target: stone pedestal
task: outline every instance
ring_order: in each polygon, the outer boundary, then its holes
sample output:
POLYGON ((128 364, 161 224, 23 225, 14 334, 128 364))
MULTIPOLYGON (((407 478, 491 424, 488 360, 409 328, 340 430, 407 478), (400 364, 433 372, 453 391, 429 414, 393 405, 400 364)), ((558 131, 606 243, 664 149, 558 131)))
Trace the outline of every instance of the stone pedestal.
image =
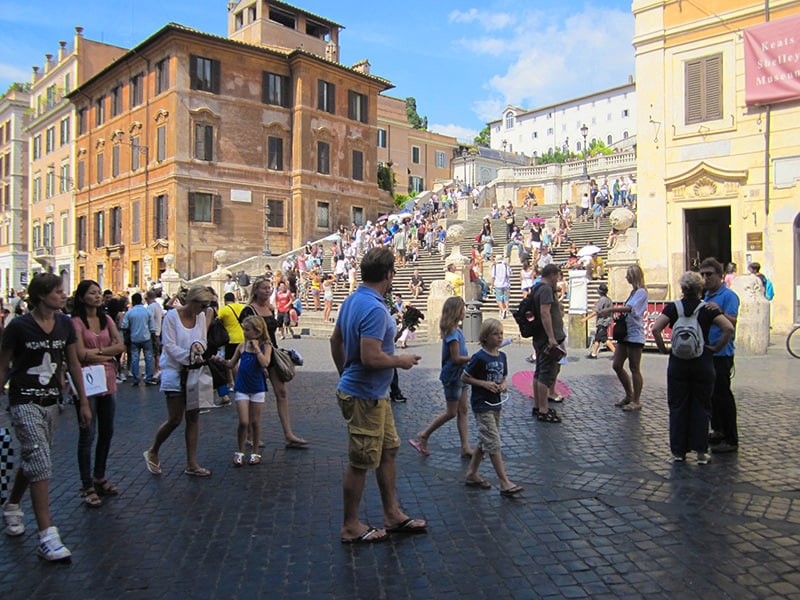
POLYGON ((450 286, 445 280, 436 280, 431 282, 430 289, 427 301, 427 308, 426 317, 428 328, 428 342, 433 342, 438 339, 439 325, 443 306, 446 300, 451 297, 450 286))
POLYGON ((568 336, 567 340, 569 348, 585 350, 587 338, 587 323, 581 319, 588 313, 588 279, 585 271, 581 270, 571 270, 569 277, 569 311, 567 322, 568 330, 567 332, 568 336))
POLYGON ((588 343, 588 335, 587 322, 582 320, 584 316, 577 314, 569 314, 567 321, 568 328, 567 333, 567 345, 569 349, 586 350, 588 343))
POLYGON ((615 245, 609 252, 606 264, 608 277, 609 297, 613 302, 622 302, 629 296, 631 288, 626 279, 627 268, 638 263, 638 249, 636 245, 638 236, 635 230, 630 230, 618 232, 615 245))
POLYGON ((770 334, 770 302, 765 299, 760 280, 752 274, 737 276, 733 282, 731 289, 739 295, 740 305, 735 334, 736 355, 766 355, 770 334))
POLYGON ((176 260, 173 254, 168 254, 164 256, 164 261, 166 268, 160 278, 162 285, 162 291, 165 295, 172 296, 180 290, 181 284, 181 279, 179 274, 175 271, 174 267, 176 260))

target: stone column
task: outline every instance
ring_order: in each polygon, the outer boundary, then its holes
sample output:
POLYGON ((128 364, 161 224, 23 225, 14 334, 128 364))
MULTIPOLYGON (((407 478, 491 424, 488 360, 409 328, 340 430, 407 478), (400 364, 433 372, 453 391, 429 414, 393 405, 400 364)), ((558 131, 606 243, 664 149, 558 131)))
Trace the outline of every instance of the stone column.
POLYGON ((740 305, 735 334, 736 355, 766 355, 770 336, 770 302, 766 300, 760 280, 752 274, 747 274, 735 277, 731 289, 739 296, 740 305))
POLYGON ((445 280, 436 280, 431 282, 429 292, 425 317, 427 322, 428 340, 419 340, 421 341, 434 342, 440 337, 438 336, 440 319, 444 302, 451 297, 450 286, 445 280))

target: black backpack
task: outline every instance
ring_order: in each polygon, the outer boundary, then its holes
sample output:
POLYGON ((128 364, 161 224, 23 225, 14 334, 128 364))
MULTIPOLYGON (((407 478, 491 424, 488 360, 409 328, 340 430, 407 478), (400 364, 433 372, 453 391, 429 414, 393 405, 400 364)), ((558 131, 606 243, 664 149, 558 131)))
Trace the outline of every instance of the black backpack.
POLYGON ((525 338, 529 338, 533 337, 535 330, 536 311, 534 301, 534 293, 540 284, 537 284, 519 304, 517 310, 511 314, 518 325, 521 337, 525 338))

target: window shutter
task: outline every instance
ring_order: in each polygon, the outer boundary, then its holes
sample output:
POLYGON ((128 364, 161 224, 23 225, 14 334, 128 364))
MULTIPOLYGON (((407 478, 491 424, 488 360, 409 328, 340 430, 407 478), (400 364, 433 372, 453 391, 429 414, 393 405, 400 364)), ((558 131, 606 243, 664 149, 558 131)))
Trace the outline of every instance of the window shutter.
POLYGON ((194 55, 190 55, 190 89, 199 89, 198 66, 198 57, 194 55))
POLYGON ((700 59, 685 62, 685 69, 686 74, 685 81, 685 121, 687 125, 702 121, 702 61, 700 59))
POLYGON ((153 217, 152 230, 153 240, 158 239, 159 227, 159 197, 155 196, 153 199, 153 208, 152 213, 153 217))
POLYGON ((262 103, 267 104, 269 103, 269 73, 265 71, 262 71, 262 103))
POLYGON ((221 64, 219 60, 212 60, 212 89, 213 93, 219 94, 221 85, 221 64))
POLYGON ((212 218, 214 224, 219 225, 221 224, 221 214, 222 210, 221 201, 221 195, 217 194, 213 196, 213 214, 212 218))
POLYGON ((722 54, 707 57, 705 61, 705 120, 717 120, 722 118, 722 54))
POLYGON ((188 219, 190 222, 195 220, 195 192, 189 192, 188 197, 188 219))

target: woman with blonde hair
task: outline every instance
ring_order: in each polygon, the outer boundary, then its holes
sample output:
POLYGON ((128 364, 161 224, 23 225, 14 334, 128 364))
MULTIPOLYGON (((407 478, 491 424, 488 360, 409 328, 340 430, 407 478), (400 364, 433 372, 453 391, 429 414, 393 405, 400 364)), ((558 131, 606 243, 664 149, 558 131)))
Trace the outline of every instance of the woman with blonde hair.
MULTIPOLYGON (((246 317, 254 315, 262 317, 267 328, 272 347, 277 348, 276 332, 278 325, 276 317, 276 310, 270 301, 271 291, 271 281, 267 278, 256 278, 252 286, 250 302, 240 313, 240 321, 243 322, 246 317)), ((289 408, 288 392, 286 382, 281 381, 275 368, 270 366, 268 370, 270 382, 276 397, 277 410, 285 438, 285 448, 290 449, 305 448, 309 443, 292 432, 289 408)))
POLYGON ((207 287, 196 285, 187 290, 180 306, 166 313, 162 325, 162 352, 160 360, 161 374, 160 390, 165 393, 168 413, 167 419, 157 430, 152 446, 143 452, 148 470, 155 475, 161 474, 162 469, 159 457, 159 449, 184 419, 185 421, 186 466, 184 474, 205 478, 211 475, 211 471, 199 465, 197 458, 197 450, 199 434, 199 409, 186 410, 186 375, 187 367, 204 361, 203 356, 207 346, 207 333, 206 312, 215 298, 207 287))
POLYGON ((647 310, 648 294, 646 289, 643 271, 638 265, 630 265, 626 272, 626 278, 632 289, 629 296, 623 305, 610 307, 597 312, 598 317, 618 313, 624 316, 626 334, 621 341, 615 337, 617 343, 613 360, 613 368, 625 391, 625 397, 614 404, 626 411, 637 411, 641 409, 640 399, 643 387, 643 378, 641 370, 641 360, 645 341, 644 326, 644 315, 647 310), (627 360, 630 372, 630 377, 623 367, 627 360))

